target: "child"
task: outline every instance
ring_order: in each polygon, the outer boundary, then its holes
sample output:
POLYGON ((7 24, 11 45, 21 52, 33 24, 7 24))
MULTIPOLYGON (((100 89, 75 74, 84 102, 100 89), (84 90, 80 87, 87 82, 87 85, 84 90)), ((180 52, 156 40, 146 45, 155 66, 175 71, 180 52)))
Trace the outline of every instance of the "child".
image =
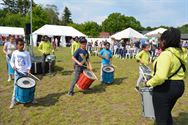
POLYGON ((10 65, 10 61, 12 54, 13 51, 16 50, 16 45, 14 36, 10 36, 9 38, 9 42, 7 42, 4 44, 3 51, 6 55, 6 57, 8 68, 8 75, 9 79, 8 77, 8 82, 9 82, 13 79, 14 71, 12 67, 10 65))
POLYGON ((44 76, 45 74, 45 61, 47 56, 50 55, 51 51, 53 54, 54 51, 50 42, 48 36, 44 36, 44 40, 43 38, 44 41, 40 41, 42 42, 40 43, 38 49, 41 53, 42 51, 43 56, 42 54, 42 71, 44 76))
MULTIPOLYGON (((29 52, 25 51, 24 48, 24 43, 23 39, 19 38, 16 40, 16 44, 17 50, 15 50, 12 54, 11 61, 10 59, 10 64, 13 68, 15 70, 14 77, 14 86, 12 98, 11 104, 9 108, 12 109, 16 103, 15 96, 16 87, 16 83, 17 79, 18 79, 23 76, 25 75, 20 73, 20 72, 25 73, 30 73, 31 65, 31 60, 29 52)), ((37 101, 33 100, 33 104, 34 103, 37 101)))
POLYGON ((74 87, 76 83, 79 78, 80 75, 83 71, 88 65, 89 70, 93 70, 92 69, 89 59, 89 54, 86 49, 87 40, 84 38, 83 37, 80 41, 80 48, 78 48, 75 52, 72 57, 72 59, 75 63, 74 66, 75 64, 74 68, 75 66, 74 71, 74 77, 72 82, 70 86, 70 89, 68 93, 68 96, 73 96, 74 92, 74 87))
POLYGON ((105 42, 104 45, 105 47, 100 51, 99 56, 100 57, 102 58, 101 67, 101 76, 100 81, 102 82, 103 81, 102 76, 103 70, 102 72, 103 67, 107 65, 111 65, 112 55, 112 53, 110 49, 109 51, 110 45, 110 43, 109 42, 105 42))
MULTIPOLYGON (((139 63, 140 61, 140 66, 143 65, 147 66, 149 64, 150 60, 150 55, 149 50, 150 48, 149 44, 143 44, 142 47, 143 50, 136 55, 136 59, 139 63)), ((138 79, 137 82, 135 89, 138 91, 139 90, 139 86, 142 81, 144 77, 141 70, 141 67, 139 67, 139 74, 140 74, 138 79)))

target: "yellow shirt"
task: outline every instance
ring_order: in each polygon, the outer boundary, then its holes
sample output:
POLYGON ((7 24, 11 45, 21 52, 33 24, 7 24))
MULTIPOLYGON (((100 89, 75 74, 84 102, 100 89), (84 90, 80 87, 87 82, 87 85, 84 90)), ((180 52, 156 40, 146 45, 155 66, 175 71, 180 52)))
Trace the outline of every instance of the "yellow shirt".
MULTIPOLYGON (((157 61, 156 70, 156 72, 154 76, 146 83, 149 86, 154 86, 152 87, 163 84, 166 81, 164 80, 168 80, 168 77, 169 77, 177 71, 181 64, 178 58, 180 58, 182 63, 184 64, 186 68, 186 73, 188 69, 188 55, 185 48, 181 50, 177 48, 170 47, 168 48, 160 54, 161 55, 157 58, 155 64, 154 62, 154 66, 157 61)), ((183 70, 183 68, 182 67, 179 71, 179 72, 169 79, 170 80, 183 80, 185 78, 186 74, 183 70)))
POLYGON ((52 47, 50 42, 49 41, 47 42, 41 41, 41 43, 39 45, 38 50, 44 54, 50 54, 52 51, 52 47))
POLYGON ((73 41, 75 42, 72 43, 71 50, 71 54, 73 55, 75 51, 79 48, 80 48, 80 42, 73 41))
MULTIPOLYGON (((149 65, 150 53, 143 50, 137 54, 135 58, 137 59, 135 60, 141 61, 142 60, 144 66, 145 64, 147 67, 148 63, 149 65)), ((142 63, 141 62, 141 64, 142 64, 142 63)))

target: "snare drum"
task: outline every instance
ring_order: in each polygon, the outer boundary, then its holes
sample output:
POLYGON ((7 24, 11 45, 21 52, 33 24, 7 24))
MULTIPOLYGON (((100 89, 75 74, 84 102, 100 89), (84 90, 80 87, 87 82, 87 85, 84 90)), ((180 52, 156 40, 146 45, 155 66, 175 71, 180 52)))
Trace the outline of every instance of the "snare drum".
POLYGON ((48 62, 50 62, 55 61, 56 57, 55 55, 50 55, 46 56, 46 57, 45 61, 48 62))
POLYGON ((109 84, 113 82, 114 80, 114 68, 111 66, 104 66, 102 69, 102 73, 103 71, 102 75, 102 79, 103 81, 102 82, 109 84))
POLYGON ((28 103, 32 101, 33 101, 34 98, 35 86, 36 85, 35 80, 31 79, 33 78, 27 77, 22 77, 18 79, 16 83, 15 97, 17 102, 24 103, 28 103))
POLYGON ((139 89, 141 95, 142 101, 142 107, 143 111, 142 109, 143 115, 144 117, 153 118, 154 120, 155 117, 153 105, 152 96, 152 92, 153 88, 145 87, 141 88, 140 87, 140 91, 139 89))
POLYGON ((84 70, 82 74, 80 76, 79 81, 78 79, 76 86, 79 88, 77 89, 84 90, 88 89, 93 82, 93 80, 94 82, 96 78, 95 77, 93 74, 94 73, 88 70, 84 70))

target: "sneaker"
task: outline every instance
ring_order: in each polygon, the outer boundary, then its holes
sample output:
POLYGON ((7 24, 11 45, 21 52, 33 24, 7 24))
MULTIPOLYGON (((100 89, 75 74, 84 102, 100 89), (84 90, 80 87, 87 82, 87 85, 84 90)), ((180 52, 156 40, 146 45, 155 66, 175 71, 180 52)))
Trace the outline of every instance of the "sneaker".
POLYGON ((139 87, 137 86, 136 85, 135 89, 138 93, 139 91, 139 87))
POLYGON ((68 95, 69 96, 73 96, 74 93, 72 92, 68 92, 67 96, 68 95))
POLYGON ((6 81, 10 82, 11 80, 11 78, 10 78, 6 81))
POLYGON ((14 103, 11 103, 10 107, 8 108, 12 109, 14 107, 14 103))
POLYGON ((34 99, 32 102, 32 104, 37 104, 38 102, 34 99))

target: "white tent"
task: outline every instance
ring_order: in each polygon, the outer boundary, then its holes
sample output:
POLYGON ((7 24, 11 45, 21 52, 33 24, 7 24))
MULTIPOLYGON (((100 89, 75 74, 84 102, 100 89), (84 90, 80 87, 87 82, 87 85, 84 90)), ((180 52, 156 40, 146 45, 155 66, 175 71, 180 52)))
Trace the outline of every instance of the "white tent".
POLYGON ((10 27, 0 26, 0 34, 5 35, 10 35, 8 34, 13 35, 20 35, 24 36, 25 35, 24 30, 24 28, 14 27, 10 27))
POLYGON ((128 28, 115 34, 111 36, 111 38, 115 38, 115 39, 119 40, 123 38, 145 38, 145 36, 135 30, 131 28, 128 28))
POLYGON ((167 30, 168 29, 163 28, 159 28, 157 29, 152 31, 145 34, 145 36, 158 36, 158 35, 163 33, 163 32, 167 30))
MULTIPOLYGON (((32 33, 34 46, 36 46, 37 39, 37 35, 41 35, 54 36, 59 36, 63 37, 68 36, 73 36, 71 37, 79 36, 77 37, 83 36, 85 37, 86 35, 84 34, 72 27, 68 26, 52 25, 44 25, 44 26, 40 28, 34 32, 32 33)), ((61 43, 61 45, 66 45, 64 44, 66 43, 61 43)), ((63 42, 64 41, 65 42, 64 40, 62 41, 61 42, 63 42)), ((61 40, 63 39, 62 37, 61 40)))

